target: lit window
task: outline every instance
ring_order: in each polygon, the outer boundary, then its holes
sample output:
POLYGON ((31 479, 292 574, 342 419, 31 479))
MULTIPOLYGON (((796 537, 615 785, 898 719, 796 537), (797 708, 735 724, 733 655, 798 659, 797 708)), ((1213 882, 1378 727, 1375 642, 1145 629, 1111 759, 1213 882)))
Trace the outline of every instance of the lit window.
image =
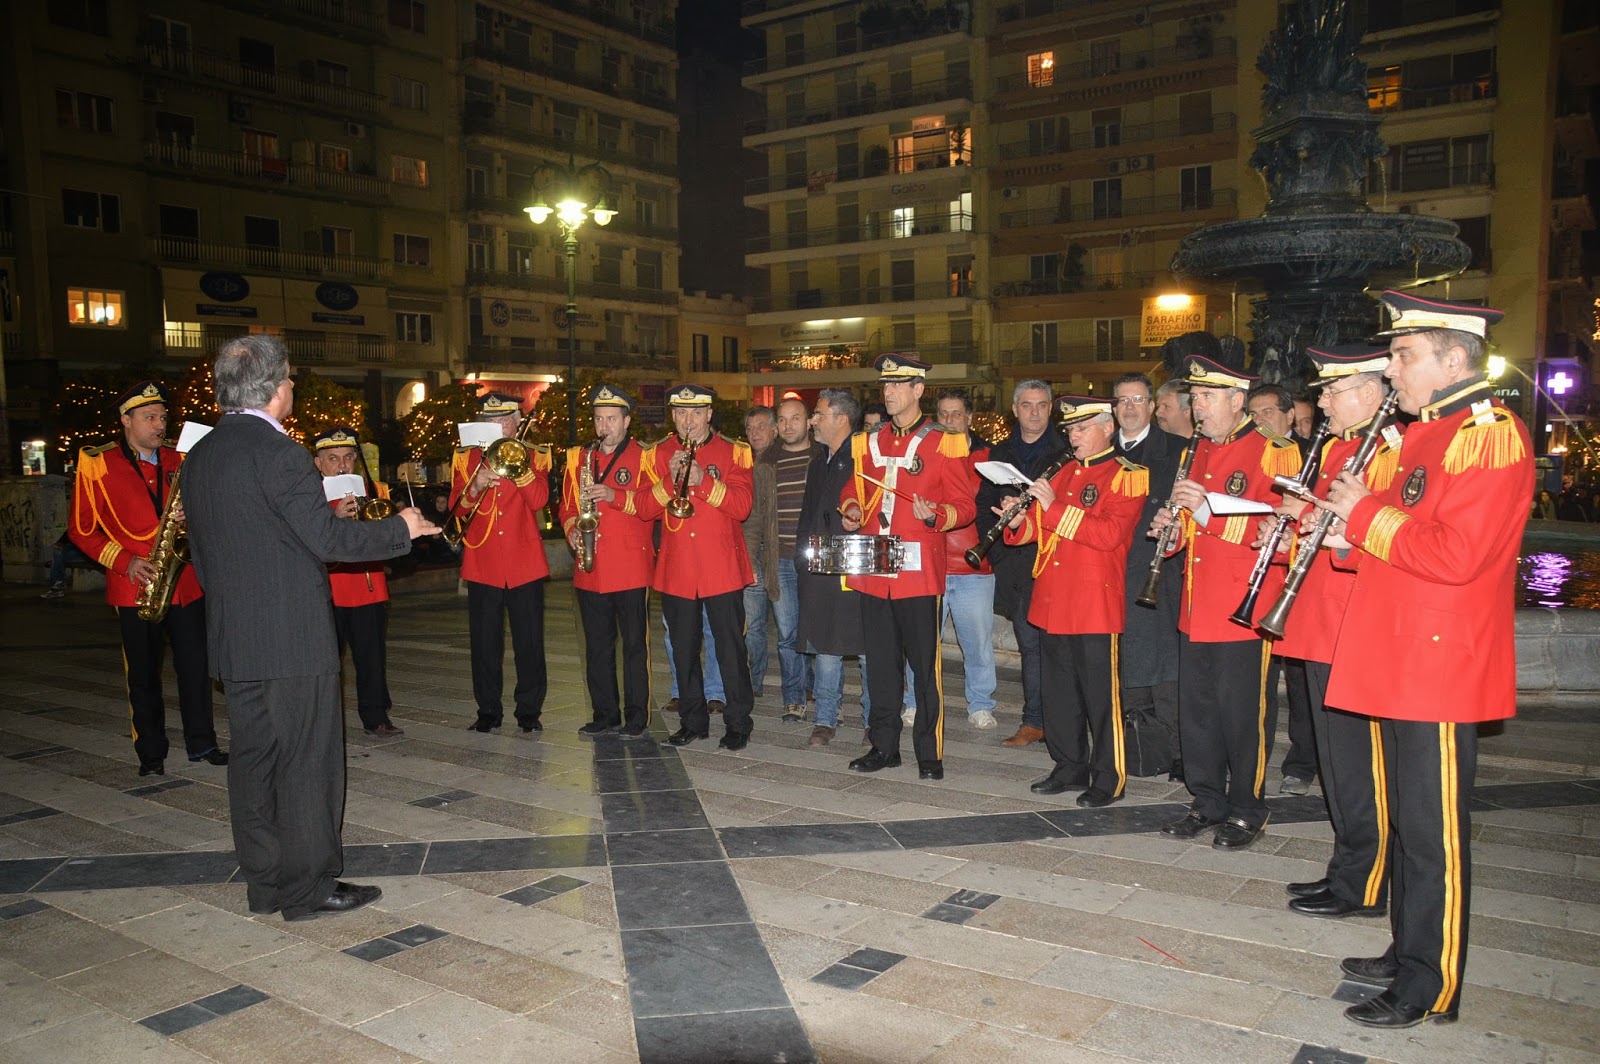
POLYGON ((321 169, 343 172, 349 172, 352 168, 352 158, 350 149, 338 145, 322 144, 319 148, 318 162, 321 169))
POLYGON ((67 288, 67 312, 69 325, 105 328, 125 328, 123 315, 124 293, 119 291, 96 290, 81 288, 67 288))
POLYGON ((1369 110, 1376 112, 1383 112, 1400 109, 1402 105, 1402 84, 1401 69, 1398 64, 1385 67, 1368 68, 1367 77, 1369 110))
POLYGON ((1054 67, 1054 57, 1053 50, 1030 54, 1027 58, 1028 83, 1030 87, 1047 87, 1053 85, 1054 67))
POLYGON ((391 166, 391 180, 396 183, 418 188, 428 188, 428 166, 425 159, 398 155, 393 155, 391 166))
POLYGON ((908 237, 914 234, 915 208, 910 207, 894 208, 892 212, 892 238, 898 238, 908 237))

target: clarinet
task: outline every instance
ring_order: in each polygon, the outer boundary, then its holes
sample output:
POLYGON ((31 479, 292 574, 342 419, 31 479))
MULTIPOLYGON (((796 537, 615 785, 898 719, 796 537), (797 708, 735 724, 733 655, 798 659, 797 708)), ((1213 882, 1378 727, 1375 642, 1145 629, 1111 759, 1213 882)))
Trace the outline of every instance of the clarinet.
MULTIPOLYGON (((1028 507, 1033 499, 1025 493, 1027 485, 1023 485, 1024 493, 1018 501, 999 515, 996 524, 989 529, 975 546, 964 552, 964 558, 970 567, 977 569, 996 542, 1000 540, 1007 525, 1028 507)), ((1074 455, 1070 447, 1043 469, 1037 479, 1049 480, 1057 474, 1074 455)))
MULTIPOLYGON (((1287 620, 1305 579, 1336 517, 1331 511, 1320 510, 1314 527, 1301 543, 1278 600, 1256 627, 1275 639, 1283 636, 1287 620)), ((1348 460, 1342 470, 1359 475, 1364 474, 1382 441, 1382 431, 1393 418, 1398 402, 1398 393, 1390 388, 1364 435, 1356 453, 1348 460)))
MULTIPOLYGON (((1157 539, 1155 552, 1150 563, 1145 585, 1136 598, 1138 604, 1153 608, 1158 605, 1162 566, 1177 534, 1179 524, 1178 517, 1183 508, 1169 499, 1165 507, 1172 517, 1171 522, 1162 530, 1157 539)), ((1186 451, 1174 477, 1174 485, 1189 477, 1202 436, 1198 426, 1190 439, 1186 451)))
MULTIPOLYGON (((1254 628, 1252 617, 1272 562, 1294 518, 1280 513, 1276 518, 1274 525, 1258 555, 1250 576, 1246 594, 1240 605, 1228 619, 1232 622, 1247 628, 1254 628)), ((1320 466, 1322 448, 1330 433, 1330 420, 1324 417, 1311 441, 1302 468, 1293 481, 1293 487, 1285 485, 1285 490, 1294 494, 1301 494, 1316 481, 1320 466)))

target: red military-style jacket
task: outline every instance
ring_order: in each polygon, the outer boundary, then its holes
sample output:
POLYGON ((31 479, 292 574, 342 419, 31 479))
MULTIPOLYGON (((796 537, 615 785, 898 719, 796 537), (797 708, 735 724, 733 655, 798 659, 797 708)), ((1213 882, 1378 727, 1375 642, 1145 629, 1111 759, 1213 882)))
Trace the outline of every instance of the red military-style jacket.
MULTIPOLYGON (((347 563, 332 563, 328 566, 333 605, 337 607, 358 607, 389 601, 384 561, 347 563)), ((387 499, 391 498, 387 484, 375 483, 376 498, 387 499)), ((335 509, 340 501, 334 499, 328 504, 335 509)), ((358 504, 367 500, 358 498, 358 504)))
POLYGON ((650 489, 635 494, 634 504, 640 517, 649 522, 659 517, 662 523, 661 547, 652 582, 654 589, 681 598, 705 598, 742 589, 754 580, 741 526, 753 504, 752 454, 748 445, 714 432, 696 451, 695 460, 705 473, 700 482, 687 492, 695 512, 681 520, 664 511, 667 504, 675 495, 677 485, 669 470, 672 457, 685 447, 674 434, 651 446, 640 460, 650 489))
MULTIPOLYGON (((1182 541, 1187 551, 1179 627, 1193 642, 1230 642, 1262 639, 1260 633, 1228 620, 1244 597, 1258 552, 1251 547, 1261 515, 1212 516, 1208 527, 1201 528, 1187 511, 1182 515, 1182 541)), ((1277 506, 1282 497, 1274 489, 1273 478, 1278 475, 1295 476, 1303 465, 1297 445, 1260 427, 1246 417, 1221 444, 1202 438, 1189 476, 1207 490, 1277 506)), ((1282 587, 1284 573, 1280 567, 1270 567, 1257 603, 1257 619, 1269 609, 1282 587)))
POLYGON ((1072 460, 1049 481, 1057 496, 1048 509, 1035 502, 1018 528, 1005 530, 1006 544, 1040 543, 1033 570, 1035 585, 1027 620, 1052 635, 1121 634, 1126 623, 1126 560, 1149 490, 1149 470, 1118 455, 1112 447, 1086 461, 1072 460))
MULTIPOLYGON (((994 570, 986 555, 978 567, 974 568, 965 561, 966 550, 976 547, 980 539, 979 531, 975 522, 952 530, 946 537, 946 562, 947 576, 976 575, 992 575, 994 570)), ((981 486, 982 480, 976 474, 976 464, 988 460, 991 446, 976 435, 969 435, 969 463, 974 467, 975 482, 981 486)))
MULTIPOLYGON (((115 607, 135 607, 140 589, 126 577, 130 561, 150 557, 157 525, 183 457, 172 448, 162 447, 158 453, 159 467, 141 460, 121 441, 79 450, 69 537, 80 549, 107 569, 106 602, 115 607)), ((173 605, 187 605, 204 595, 193 567, 185 565, 179 574, 173 597, 173 605)))
MULTIPOLYGON (((1274 652, 1285 656, 1331 664, 1335 645, 1354 583, 1354 570, 1334 566, 1332 551, 1325 547, 1311 564, 1286 624, 1284 636, 1274 642, 1274 652)), ((1319 498, 1327 498, 1329 486, 1360 447, 1369 420, 1324 443, 1315 493, 1319 498)), ((1384 491, 1392 480, 1399 455, 1399 429, 1395 428, 1395 445, 1382 444, 1368 466, 1364 480, 1373 491, 1384 491)), ((1295 558, 1292 553, 1281 558, 1286 565, 1295 558)))
POLYGON ((504 588, 520 586, 549 576, 537 515, 549 500, 548 474, 553 464, 548 444, 530 448, 530 469, 525 477, 516 482, 503 479, 477 500, 467 496, 465 490, 483 461, 482 448, 457 448, 452 465, 451 511, 464 523, 476 505, 477 511, 464 531, 461 573, 463 580, 504 588))
MULTIPOLYGON (((873 433, 855 433, 851 440, 854 474, 841 491, 840 504, 856 503, 864 516, 860 534, 899 536, 906 544, 920 544, 920 569, 892 574, 854 575, 846 578, 846 587, 877 597, 894 599, 944 595, 947 570, 946 533, 975 521, 977 478, 970 462, 967 435, 948 432, 940 425, 924 417, 908 429, 899 431, 891 422, 873 433), (935 517, 932 529, 915 516, 910 495, 920 495, 934 507, 935 517), (893 485, 906 497, 892 496, 882 488, 863 479, 863 474, 893 485), (887 528, 879 516, 889 513, 887 528)), ((962 561, 962 570, 972 572, 962 561)))
POLYGON ((1495 399, 1489 382, 1476 380, 1421 410, 1421 419, 1406 428, 1397 470, 1389 487, 1359 501, 1348 523, 1346 537, 1358 547, 1355 582, 1334 651, 1327 704, 1371 716, 1406 720, 1468 723, 1514 716, 1516 685, 1514 605, 1519 552, 1533 494, 1533 462, 1528 428, 1495 399))
POLYGON ((638 442, 626 437, 616 452, 608 455, 598 448, 574 447, 568 448, 558 518, 569 539, 578 515, 581 462, 588 460, 594 482, 611 486, 616 493, 614 500, 598 502, 599 526, 596 537, 594 570, 586 573, 574 567, 573 586, 589 592, 608 593, 649 587, 654 572, 655 556, 651 523, 638 515, 638 495, 651 487, 639 469, 645 451, 638 442))

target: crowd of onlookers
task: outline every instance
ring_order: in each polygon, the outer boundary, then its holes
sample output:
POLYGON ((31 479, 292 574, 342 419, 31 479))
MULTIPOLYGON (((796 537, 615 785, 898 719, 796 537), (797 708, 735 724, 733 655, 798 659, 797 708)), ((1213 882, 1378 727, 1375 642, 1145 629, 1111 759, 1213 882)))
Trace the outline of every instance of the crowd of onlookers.
POLYGON ((1588 484, 1570 484, 1557 494, 1547 490, 1540 490, 1534 500, 1531 517, 1535 520, 1555 520, 1581 522, 1600 522, 1600 485, 1588 484))

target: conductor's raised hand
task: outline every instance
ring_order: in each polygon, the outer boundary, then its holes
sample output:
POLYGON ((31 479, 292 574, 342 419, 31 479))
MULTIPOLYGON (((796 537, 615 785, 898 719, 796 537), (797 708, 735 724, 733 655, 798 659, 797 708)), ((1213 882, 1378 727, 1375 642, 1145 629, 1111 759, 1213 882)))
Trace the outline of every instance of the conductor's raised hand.
POLYGON ((407 527, 409 538, 414 539, 421 536, 440 534, 441 528, 423 515, 420 509, 408 506, 400 510, 398 515, 404 520, 407 527))

